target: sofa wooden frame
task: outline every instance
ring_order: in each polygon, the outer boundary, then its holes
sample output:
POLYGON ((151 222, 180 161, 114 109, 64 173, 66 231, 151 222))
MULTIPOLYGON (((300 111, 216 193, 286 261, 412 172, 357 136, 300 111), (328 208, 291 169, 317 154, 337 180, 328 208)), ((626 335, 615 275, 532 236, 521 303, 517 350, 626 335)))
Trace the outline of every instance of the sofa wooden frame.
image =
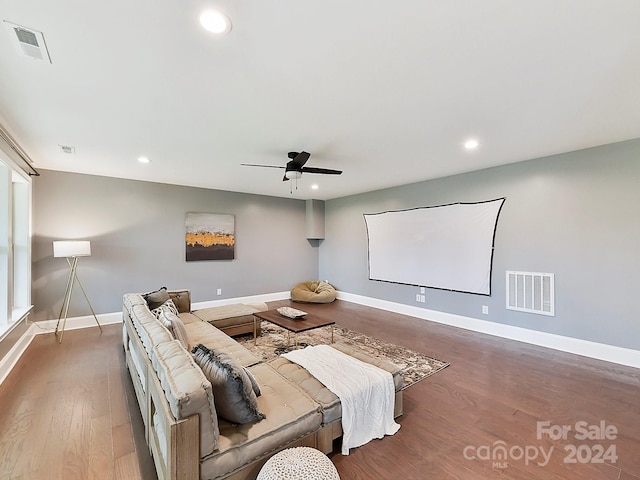
MULTIPOLYGON (((159 480, 192 480, 200 478, 199 445, 199 420, 197 414, 182 420, 175 419, 170 409, 163 389, 125 307, 123 314, 123 341, 126 363, 133 385, 135 394, 143 421, 145 433, 145 439, 153 459, 157 474, 159 480), (161 430, 166 433, 164 437, 164 445, 160 445, 163 440, 156 430, 153 419, 155 414, 161 430), (144 370, 144 379, 139 375, 133 356, 140 360, 139 367, 144 370), (162 451, 166 452, 166 456, 162 456, 162 451)), ((219 477, 229 480, 238 480, 255 479, 263 464, 276 452, 288 448, 299 446, 318 448, 318 429, 308 435, 295 439, 268 452, 238 470, 219 477)))
MULTIPOLYGON (((197 414, 183 420, 176 420, 171 411, 160 382, 126 308, 123 308, 123 342, 126 362, 144 425, 145 439, 153 459, 157 474, 159 480, 192 480, 200 478, 199 447, 199 420, 197 414), (153 419, 155 414, 161 430, 165 433, 163 446, 163 438, 156 430, 153 419), (138 373, 138 369, 134 361, 134 355, 138 360, 139 366, 144 372, 142 378, 138 373), (161 453, 166 451, 166 457, 161 453)), ((305 446, 316 448, 327 454, 333 452, 333 441, 342 436, 341 420, 336 420, 307 435, 280 446, 276 449, 268 452, 236 471, 220 477, 229 480, 255 479, 263 464, 275 453, 286 448, 305 446)), ((394 417, 402 416, 402 390, 398 390, 395 396, 394 417)))

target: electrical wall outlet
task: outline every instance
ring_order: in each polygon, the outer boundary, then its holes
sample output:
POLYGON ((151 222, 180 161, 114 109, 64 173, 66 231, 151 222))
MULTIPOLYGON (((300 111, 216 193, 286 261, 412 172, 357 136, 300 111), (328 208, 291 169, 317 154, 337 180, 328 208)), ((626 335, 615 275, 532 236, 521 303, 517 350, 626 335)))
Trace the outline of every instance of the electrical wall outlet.
POLYGON ((487 315, 489 312, 489 307, 487 305, 483 305, 482 308, 482 314, 483 314, 487 315))
POLYGON ((220 288, 217 289, 217 294, 218 296, 222 295, 222 289, 220 288))
POLYGON ((426 293, 425 291, 425 287, 420 287, 420 292, 421 294, 425 294, 426 293))
POLYGON ((416 301, 418 302, 422 301, 420 299, 420 294, 416 294, 416 301))
POLYGON ((425 303, 426 302, 426 298, 424 294, 423 294, 421 295, 420 296, 420 300, 418 300, 422 303, 425 303))

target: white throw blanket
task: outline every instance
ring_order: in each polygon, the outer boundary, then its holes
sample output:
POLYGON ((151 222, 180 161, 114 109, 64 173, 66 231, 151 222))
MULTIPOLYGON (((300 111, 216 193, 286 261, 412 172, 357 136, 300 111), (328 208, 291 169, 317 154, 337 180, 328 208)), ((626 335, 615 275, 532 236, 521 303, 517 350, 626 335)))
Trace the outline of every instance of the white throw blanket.
POLYGON ((388 372, 354 358, 327 345, 320 345, 294 351, 281 355, 306 369, 332 392, 340 398, 342 409, 342 426, 343 432, 342 455, 349 455, 349 449, 363 445, 373 439, 396 433, 400 427, 393 419, 395 391, 392 375, 388 372))

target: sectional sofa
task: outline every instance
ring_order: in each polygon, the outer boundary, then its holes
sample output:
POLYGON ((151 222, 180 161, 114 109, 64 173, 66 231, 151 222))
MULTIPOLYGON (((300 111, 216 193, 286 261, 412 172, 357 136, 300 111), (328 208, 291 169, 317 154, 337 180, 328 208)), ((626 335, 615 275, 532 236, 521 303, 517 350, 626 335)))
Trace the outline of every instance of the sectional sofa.
MULTIPOLYGON (((209 309, 205 312, 191 311, 190 293, 187 289, 167 292, 177 312, 168 323, 164 312, 158 317, 142 294, 125 294, 123 298, 123 342, 126 360, 145 428, 145 437, 153 458, 159 479, 242 479, 255 478, 264 462, 279 450, 294 446, 310 446, 330 454, 334 441, 341 436, 341 409, 339 399, 301 367, 281 357, 264 363, 230 336, 204 319, 217 315, 209 309), (254 422, 240 423, 235 419, 230 421, 224 405, 220 406, 219 385, 209 380, 210 368, 202 363, 203 355, 195 355, 192 351, 207 351, 215 361, 228 356, 236 369, 228 380, 228 386, 241 377, 251 381, 251 387, 245 387, 244 394, 250 395, 253 390, 251 412, 258 415, 254 422)), ((398 367, 363 354, 350 346, 336 344, 335 347, 357 358, 385 369, 393 375, 396 391, 395 416, 402 414, 402 378, 398 367)))

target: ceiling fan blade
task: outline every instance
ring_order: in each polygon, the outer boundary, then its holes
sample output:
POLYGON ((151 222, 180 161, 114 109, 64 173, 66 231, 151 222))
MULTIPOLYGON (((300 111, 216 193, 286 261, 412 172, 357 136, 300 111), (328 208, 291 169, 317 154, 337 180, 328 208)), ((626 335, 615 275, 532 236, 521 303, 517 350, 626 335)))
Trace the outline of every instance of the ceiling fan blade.
POLYGON ((310 153, 304 151, 299 153, 289 162, 293 166, 295 170, 300 170, 308 160, 310 156, 310 153))
POLYGON ((324 168, 314 167, 303 167, 310 157, 310 153, 302 151, 304 152, 288 152, 288 156, 291 160, 286 163, 286 166, 282 166, 258 164, 249 164, 243 163, 242 166, 274 168, 284 169, 285 171, 282 181, 286 182, 292 179, 299 179, 303 173, 326 174, 340 175, 343 171, 324 168))
POLYGON ((342 171, 330 169, 321 168, 313 167, 303 167, 302 172, 307 173, 324 174, 328 174, 339 175, 343 172, 342 171))
POLYGON ((255 164, 244 164, 243 162, 242 166, 262 167, 271 168, 276 168, 283 169, 286 167, 280 166, 269 165, 255 164))

